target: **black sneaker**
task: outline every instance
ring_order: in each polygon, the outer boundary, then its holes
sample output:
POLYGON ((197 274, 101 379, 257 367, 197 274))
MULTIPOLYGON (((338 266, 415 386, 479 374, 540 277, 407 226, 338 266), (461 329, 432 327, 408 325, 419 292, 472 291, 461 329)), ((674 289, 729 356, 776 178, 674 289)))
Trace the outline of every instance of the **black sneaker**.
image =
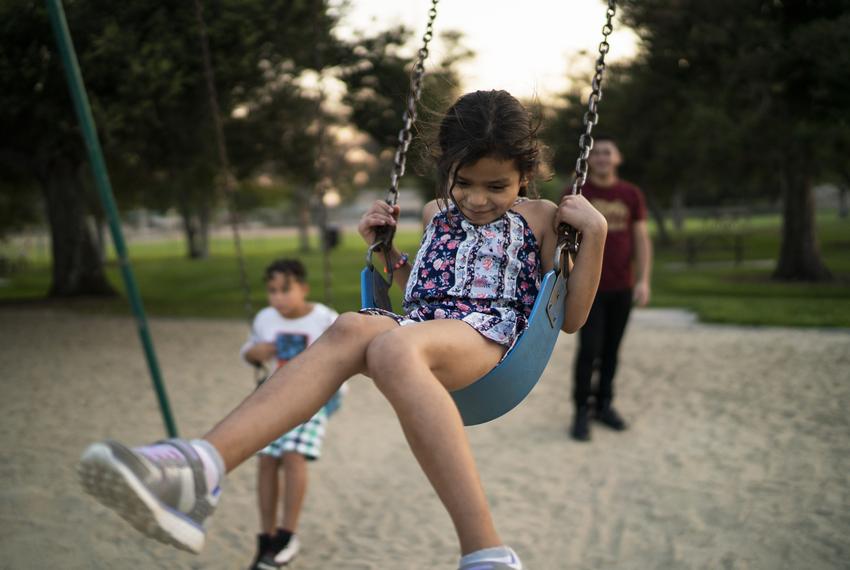
POLYGON ((615 431, 623 431, 627 429, 627 425, 620 415, 612 405, 608 404, 597 408, 594 417, 595 420, 615 431))
POLYGON ((300 550, 300 542, 297 536, 293 533, 284 529, 279 529, 273 540, 273 545, 275 554, 273 558, 275 563, 278 567, 286 565, 294 559, 300 550))
POLYGON ((580 406, 576 408, 574 420, 570 433, 573 439, 585 442, 590 440, 590 436, 589 415, 587 406, 580 406))
POLYGON ((279 567, 274 563, 274 556, 276 552, 274 548, 274 537, 264 533, 257 535, 257 551, 255 557, 248 570, 275 570, 279 567))

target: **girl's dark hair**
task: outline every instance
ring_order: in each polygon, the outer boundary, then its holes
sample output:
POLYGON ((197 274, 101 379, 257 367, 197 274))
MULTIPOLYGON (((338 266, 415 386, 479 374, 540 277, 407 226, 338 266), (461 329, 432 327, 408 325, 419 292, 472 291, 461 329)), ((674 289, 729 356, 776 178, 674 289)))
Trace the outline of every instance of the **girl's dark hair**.
POLYGON ((279 273, 292 278, 301 283, 306 283, 306 270, 303 264, 299 261, 295 259, 279 259, 274 261, 266 267, 263 276, 263 281, 267 282, 272 279, 275 273, 279 273))
POLYGON ((503 89, 468 93, 459 98, 446 112, 440 124, 436 147, 437 179, 436 193, 438 201, 446 205, 451 201, 451 191, 455 185, 458 170, 485 157, 516 161, 517 166, 524 184, 520 190, 520 196, 538 197, 534 180, 541 176, 541 171, 545 166, 543 158, 543 147, 537 138, 539 124, 518 100, 503 89))

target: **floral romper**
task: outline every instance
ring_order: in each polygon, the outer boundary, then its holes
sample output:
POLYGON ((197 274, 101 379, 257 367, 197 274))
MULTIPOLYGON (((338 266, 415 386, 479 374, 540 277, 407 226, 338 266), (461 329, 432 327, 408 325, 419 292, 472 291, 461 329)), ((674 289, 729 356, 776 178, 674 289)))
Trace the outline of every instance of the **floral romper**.
POLYGON ((456 319, 467 323, 487 338, 509 348, 525 329, 540 285, 540 253, 537 241, 529 225, 519 213, 511 210, 492 222, 482 225, 472 225, 453 204, 449 209, 435 214, 425 232, 408 281, 403 304, 404 316, 373 308, 365 309, 361 312, 390 316, 403 325, 435 319, 456 319))

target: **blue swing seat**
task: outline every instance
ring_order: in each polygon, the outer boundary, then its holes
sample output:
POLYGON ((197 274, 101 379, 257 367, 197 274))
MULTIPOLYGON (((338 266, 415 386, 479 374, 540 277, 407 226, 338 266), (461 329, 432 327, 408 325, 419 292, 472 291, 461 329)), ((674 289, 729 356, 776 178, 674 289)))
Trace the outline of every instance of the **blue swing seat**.
MULTIPOLYGON (((527 328, 498 365, 483 377, 464 388, 451 393, 466 426, 485 423, 502 416, 523 401, 537 383, 550 358, 563 323, 565 311, 566 280, 559 270, 550 270, 544 277, 530 315, 527 328)), ((379 298, 381 294, 375 280, 381 278, 370 264, 361 273, 361 308, 375 308, 380 306, 376 301, 376 294, 379 298)))

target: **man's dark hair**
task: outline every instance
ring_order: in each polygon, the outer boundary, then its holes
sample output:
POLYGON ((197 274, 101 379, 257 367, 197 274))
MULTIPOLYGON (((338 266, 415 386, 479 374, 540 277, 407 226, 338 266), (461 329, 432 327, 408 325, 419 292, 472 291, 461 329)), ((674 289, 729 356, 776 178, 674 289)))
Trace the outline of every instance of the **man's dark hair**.
POLYGON ((291 277, 300 283, 305 283, 307 275, 305 267, 299 260, 293 259, 287 259, 286 258, 276 260, 266 267, 263 278, 264 282, 267 282, 273 278, 274 274, 279 273, 291 277))

